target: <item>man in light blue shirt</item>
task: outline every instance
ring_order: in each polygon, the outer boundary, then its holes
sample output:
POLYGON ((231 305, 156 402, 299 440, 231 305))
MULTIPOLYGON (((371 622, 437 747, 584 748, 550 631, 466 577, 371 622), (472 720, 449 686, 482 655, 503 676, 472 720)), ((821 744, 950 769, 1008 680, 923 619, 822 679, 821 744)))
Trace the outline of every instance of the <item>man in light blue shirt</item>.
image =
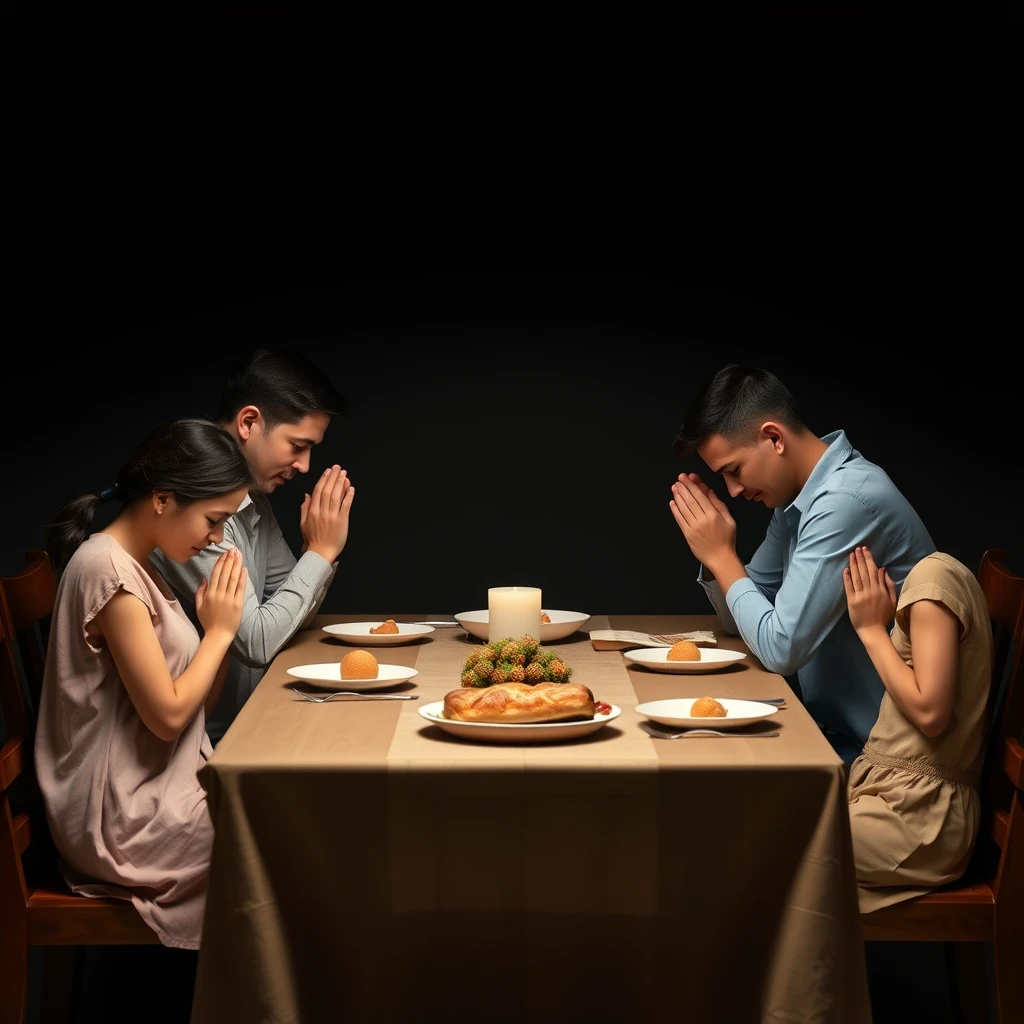
POLYGON ((693 554, 703 564, 698 577, 728 632, 739 635, 766 668, 787 676, 796 675, 804 703, 847 765, 859 754, 878 713, 884 685, 850 623, 842 575, 854 547, 865 544, 900 589, 912 566, 937 548, 919 516, 883 470, 856 451, 841 429, 819 438, 800 419, 793 396, 777 377, 763 369, 729 364, 710 377, 688 411, 675 441, 675 452, 681 459, 696 451, 712 471, 722 475, 730 496, 760 501, 775 511, 763 541, 746 567, 736 553, 736 524, 725 503, 694 473, 681 473, 673 487, 670 509, 693 554))

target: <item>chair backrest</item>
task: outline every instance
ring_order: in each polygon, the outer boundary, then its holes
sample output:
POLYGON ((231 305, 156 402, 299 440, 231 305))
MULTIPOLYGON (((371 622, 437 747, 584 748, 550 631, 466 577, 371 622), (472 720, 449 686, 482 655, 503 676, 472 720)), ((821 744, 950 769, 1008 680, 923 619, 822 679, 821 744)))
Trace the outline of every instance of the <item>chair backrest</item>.
POLYGON ((16 635, 2 586, 0 583, 0 714, 3 718, 2 737, 25 737, 31 734, 34 715, 29 700, 27 688, 23 683, 23 675, 16 635))
POLYGON ((26 553, 26 567, 20 573, 0 579, 0 585, 3 589, 34 716, 39 704, 50 624, 57 594, 57 578, 47 551, 34 549, 26 553))
POLYGON ((1024 684, 1020 681, 1024 670, 1024 577, 1011 572, 1006 563, 1006 549, 989 549, 982 554, 977 577, 989 608, 994 640, 993 673, 989 696, 989 735, 980 784, 981 808, 981 825, 972 866, 973 872, 995 887, 1002 855, 1005 850, 1009 813, 1019 787, 1021 735, 1024 730, 1024 684))
POLYGON ((0 709, 3 713, 5 741, 0 749, 0 907, 4 920, 14 922, 24 911, 25 901, 36 880, 48 879, 56 872, 57 856, 46 820, 44 802, 36 780, 33 761, 35 725, 49 626, 56 596, 56 576, 46 552, 33 550, 27 557, 27 568, 16 576, 0 578, 0 709))

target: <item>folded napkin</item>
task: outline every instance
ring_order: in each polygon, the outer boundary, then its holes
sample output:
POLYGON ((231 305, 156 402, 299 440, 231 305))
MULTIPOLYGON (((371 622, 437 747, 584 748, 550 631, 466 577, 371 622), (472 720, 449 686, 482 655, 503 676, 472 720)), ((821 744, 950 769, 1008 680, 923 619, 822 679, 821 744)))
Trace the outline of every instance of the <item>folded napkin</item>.
POLYGON ((717 639, 713 631, 699 630, 667 634, 649 634, 637 631, 609 629, 605 630, 593 630, 588 633, 594 650, 622 650, 637 647, 670 647, 675 643, 682 640, 689 640, 698 645, 717 645, 717 639))

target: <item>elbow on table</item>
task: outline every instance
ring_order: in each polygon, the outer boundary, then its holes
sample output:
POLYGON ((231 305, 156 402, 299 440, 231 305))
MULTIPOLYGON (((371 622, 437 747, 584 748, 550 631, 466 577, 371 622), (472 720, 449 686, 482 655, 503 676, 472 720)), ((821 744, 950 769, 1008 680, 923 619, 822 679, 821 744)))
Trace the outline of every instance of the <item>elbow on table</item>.
POLYGON ((232 647, 231 653, 235 660, 248 668, 255 669, 265 670, 273 659, 273 655, 265 656, 263 652, 253 652, 243 646, 232 647))
POLYGON ((269 650, 265 638, 257 631, 244 632, 240 629, 233 642, 230 649, 233 658, 248 668, 265 670, 278 652, 277 650, 269 650))
POLYGON ((794 675, 807 659, 796 659, 790 651, 783 651, 767 652, 763 655, 755 650, 753 652, 768 670, 784 676, 794 675))

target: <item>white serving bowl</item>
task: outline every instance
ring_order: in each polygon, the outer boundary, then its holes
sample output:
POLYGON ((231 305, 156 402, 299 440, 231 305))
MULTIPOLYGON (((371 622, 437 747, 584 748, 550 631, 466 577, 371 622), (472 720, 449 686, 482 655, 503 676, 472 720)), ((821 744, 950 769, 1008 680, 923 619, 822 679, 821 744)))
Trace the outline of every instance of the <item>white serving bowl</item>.
MULTIPOLYGON (((543 609, 550 619, 551 623, 542 623, 539 640, 542 644, 567 637, 581 628, 590 618, 589 614, 576 611, 543 609)), ((489 623, 487 609, 457 613, 454 618, 469 634, 484 641, 488 640, 489 623)))

